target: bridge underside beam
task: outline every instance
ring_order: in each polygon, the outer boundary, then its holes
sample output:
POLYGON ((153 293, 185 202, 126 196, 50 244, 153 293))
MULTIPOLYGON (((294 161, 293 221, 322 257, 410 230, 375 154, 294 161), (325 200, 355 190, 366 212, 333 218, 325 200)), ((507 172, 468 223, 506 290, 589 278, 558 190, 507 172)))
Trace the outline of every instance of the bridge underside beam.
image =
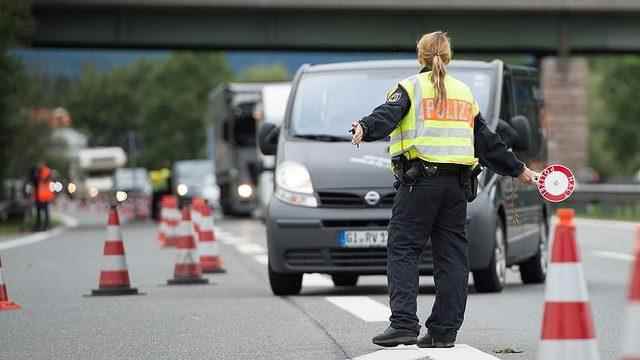
POLYGON ((640 13, 577 13, 459 12, 328 11, 252 10, 245 9, 145 8, 47 7, 38 6, 34 10, 36 31, 31 45, 37 47, 194 49, 245 49, 367 51, 413 51, 417 39, 422 33, 439 29, 447 30, 453 36, 455 51, 486 53, 529 53, 541 55, 557 53, 560 45, 567 46, 575 53, 640 52, 640 13))

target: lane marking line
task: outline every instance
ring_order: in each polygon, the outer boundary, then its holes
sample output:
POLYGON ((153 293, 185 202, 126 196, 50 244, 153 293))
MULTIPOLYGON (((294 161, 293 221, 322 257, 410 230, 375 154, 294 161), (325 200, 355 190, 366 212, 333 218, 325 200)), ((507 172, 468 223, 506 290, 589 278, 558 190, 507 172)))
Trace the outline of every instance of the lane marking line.
POLYGON ((0 251, 27 245, 33 244, 50 238, 58 235, 62 233, 66 228, 58 228, 44 232, 37 233, 29 235, 19 238, 2 242, 0 245, 0 251))
POLYGON ((629 254, 614 252, 608 251, 593 251, 592 254, 597 257, 610 259, 617 260, 626 261, 630 262, 634 260, 634 256, 633 256, 629 254))
POLYGON ((263 265, 267 265, 268 263, 268 256, 269 255, 265 254, 254 255, 254 260, 263 265))
POLYGON ((326 300, 366 322, 387 322, 391 314, 389 307, 378 302, 366 296, 331 296, 326 298, 326 300))
POLYGON ((426 359, 433 360, 499 360, 499 358, 484 352, 465 344, 456 344, 455 348, 445 349, 421 349, 416 346, 400 346, 393 348, 385 349, 381 350, 354 358, 353 360, 422 360, 426 359))
POLYGON ((261 254, 266 253, 266 249, 260 245, 253 243, 240 243, 235 245, 238 251, 244 254, 261 254))
POLYGON ((308 274, 304 274, 302 286, 305 287, 333 287, 333 283, 326 275, 315 273, 308 274))

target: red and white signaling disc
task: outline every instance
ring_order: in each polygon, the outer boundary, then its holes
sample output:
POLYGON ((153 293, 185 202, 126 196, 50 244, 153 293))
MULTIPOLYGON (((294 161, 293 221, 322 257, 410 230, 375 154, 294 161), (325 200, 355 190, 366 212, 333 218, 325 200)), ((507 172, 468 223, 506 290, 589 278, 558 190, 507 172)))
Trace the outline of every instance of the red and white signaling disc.
POLYGON ((571 196, 575 189, 575 178, 570 169, 562 165, 556 164, 545 167, 537 181, 537 187, 540 194, 545 200, 556 203, 564 201, 571 196))

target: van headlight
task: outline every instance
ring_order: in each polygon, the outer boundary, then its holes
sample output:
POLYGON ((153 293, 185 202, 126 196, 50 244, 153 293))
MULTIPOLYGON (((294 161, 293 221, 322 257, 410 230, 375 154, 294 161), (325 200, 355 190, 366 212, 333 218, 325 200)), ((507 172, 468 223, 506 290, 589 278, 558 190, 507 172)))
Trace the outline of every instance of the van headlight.
POLYGON ((312 207, 317 207, 318 203, 316 198, 313 193, 313 188, 310 175, 305 166, 296 162, 286 161, 277 166, 276 175, 276 189, 275 196, 282 201, 294 205, 312 207))

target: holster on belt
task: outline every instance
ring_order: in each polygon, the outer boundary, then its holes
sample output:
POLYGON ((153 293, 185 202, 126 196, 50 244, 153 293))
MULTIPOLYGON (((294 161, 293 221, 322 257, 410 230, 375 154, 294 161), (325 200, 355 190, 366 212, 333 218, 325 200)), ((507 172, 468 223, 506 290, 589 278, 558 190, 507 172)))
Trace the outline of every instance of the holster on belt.
POLYGON ((476 165, 476 166, 467 170, 463 172, 461 180, 463 188, 465 192, 466 201, 471 202, 477 197, 478 185, 478 175, 482 172, 482 168, 480 165, 476 165))

